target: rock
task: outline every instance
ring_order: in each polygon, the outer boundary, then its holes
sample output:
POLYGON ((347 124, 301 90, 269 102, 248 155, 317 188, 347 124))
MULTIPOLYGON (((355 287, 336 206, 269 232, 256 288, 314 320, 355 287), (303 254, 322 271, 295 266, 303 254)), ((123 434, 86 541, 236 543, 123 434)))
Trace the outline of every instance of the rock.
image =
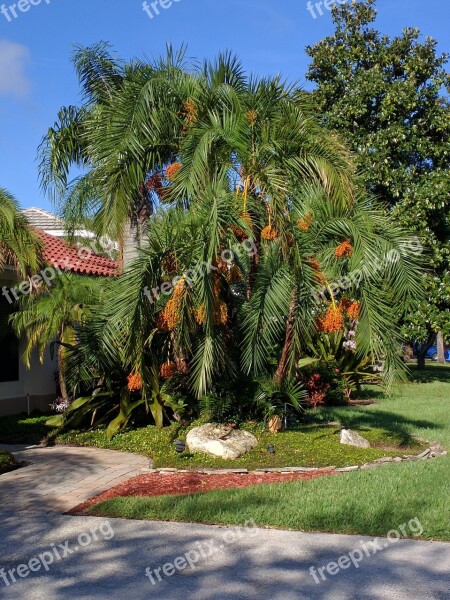
POLYGON ((423 459, 427 457, 431 453, 431 449, 429 448, 427 449, 418 455, 417 456, 418 459, 423 459))
POLYGON ((340 443, 342 444, 349 445, 361 448, 370 448, 370 444, 367 440, 357 433, 351 430, 343 429, 341 433, 340 443))
POLYGON ((359 470, 360 467, 358 466, 348 466, 350 467, 336 468, 335 471, 338 472, 343 472, 341 473, 349 472, 353 472, 359 470))
POLYGON ((224 425, 209 423, 193 429, 187 434, 186 442, 190 452, 197 452, 233 460, 248 452, 258 445, 258 441, 254 435, 249 432, 234 429, 224 425))

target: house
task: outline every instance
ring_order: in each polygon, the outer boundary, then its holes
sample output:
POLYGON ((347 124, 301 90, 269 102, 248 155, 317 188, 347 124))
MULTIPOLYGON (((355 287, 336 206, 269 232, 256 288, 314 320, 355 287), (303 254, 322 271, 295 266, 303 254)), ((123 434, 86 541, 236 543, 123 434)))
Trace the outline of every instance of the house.
MULTIPOLYGON (((27 219, 41 238, 43 246, 42 252, 46 266, 41 272, 35 274, 25 281, 20 281, 13 267, 6 266, 0 273, 0 329, 2 333, 0 340, 0 415, 13 414, 39 409, 47 412, 49 404, 56 398, 56 361, 51 359, 49 350, 42 365, 37 355, 32 358, 30 370, 21 359, 26 342, 17 339, 8 323, 9 316, 16 310, 15 302, 20 294, 29 293, 33 277, 48 281, 57 276, 57 272, 71 272, 92 277, 111 277, 117 275, 119 270, 118 263, 111 259, 97 254, 87 245, 71 245, 64 238, 65 232, 64 221, 52 214, 37 208, 23 210, 27 219)), ((75 233, 78 239, 89 240, 95 238, 91 232, 81 230, 75 233)))

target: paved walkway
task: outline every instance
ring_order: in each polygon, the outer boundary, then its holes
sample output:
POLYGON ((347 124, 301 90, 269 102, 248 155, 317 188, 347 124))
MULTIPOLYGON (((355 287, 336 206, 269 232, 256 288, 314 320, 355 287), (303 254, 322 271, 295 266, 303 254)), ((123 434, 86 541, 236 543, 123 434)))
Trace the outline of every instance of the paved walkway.
POLYGON ((0 447, 13 453, 18 461, 25 462, 28 466, 0 476, 0 507, 3 512, 56 512, 63 513, 94 496, 113 487, 126 480, 147 470, 150 459, 135 454, 89 448, 80 448, 59 446, 46 448, 34 446, 13 446, 1 445, 0 447))
POLYGON ((0 513, 0 567, 5 569, 5 579, 0 578, 0 599, 5 600, 201 600, 415 600, 450 600, 450 544, 409 541, 390 542, 386 539, 377 540, 382 549, 377 550, 371 546, 371 538, 243 528, 238 535, 234 529, 187 524, 163 523, 54 515, 19 515, 2 518, 0 513), (367 557, 354 552, 364 542, 370 551, 367 557), (336 570, 337 562, 347 555, 346 569, 336 570), (325 570, 323 580, 317 570, 328 565, 333 575, 325 570), (311 576, 310 567, 314 567, 319 583, 311 576), (356 568, 348 558, 351 552, 355 558, 356 568), (186 552, 192 565, 186 564, 186 552))

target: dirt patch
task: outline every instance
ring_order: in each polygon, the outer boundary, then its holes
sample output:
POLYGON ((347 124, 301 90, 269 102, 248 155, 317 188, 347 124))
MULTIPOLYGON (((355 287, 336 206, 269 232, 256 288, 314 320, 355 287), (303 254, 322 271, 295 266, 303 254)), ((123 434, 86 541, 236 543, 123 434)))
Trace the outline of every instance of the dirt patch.
POLYGON ((95 505, 99 503, 116 497, 139 496, 144 497, 168 495, 185 495, 221 489, 241 488, 256 485, 315 479, 334 473, 328 469, 311 472, 293 473, 264 473, 232 474, 176 473, 171 474, 151 473, 135 477, 109 490, 98 495, 70 510, 67 514, 78 515, 95 505))

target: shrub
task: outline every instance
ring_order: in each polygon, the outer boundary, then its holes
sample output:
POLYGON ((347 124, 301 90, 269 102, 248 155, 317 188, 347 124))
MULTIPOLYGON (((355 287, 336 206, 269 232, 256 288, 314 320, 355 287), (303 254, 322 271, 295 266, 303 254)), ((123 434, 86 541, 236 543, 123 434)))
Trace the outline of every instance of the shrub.
POLYGON ((307 393, 307 398, 305 403, 308 408, 315 408, 322 405, 329 406, 338 406, 346 404, 345 387, 345 382, 341 371, 336 361, 316 361, 301 369, 300 374, 300 381, 304 386, 307 393))

